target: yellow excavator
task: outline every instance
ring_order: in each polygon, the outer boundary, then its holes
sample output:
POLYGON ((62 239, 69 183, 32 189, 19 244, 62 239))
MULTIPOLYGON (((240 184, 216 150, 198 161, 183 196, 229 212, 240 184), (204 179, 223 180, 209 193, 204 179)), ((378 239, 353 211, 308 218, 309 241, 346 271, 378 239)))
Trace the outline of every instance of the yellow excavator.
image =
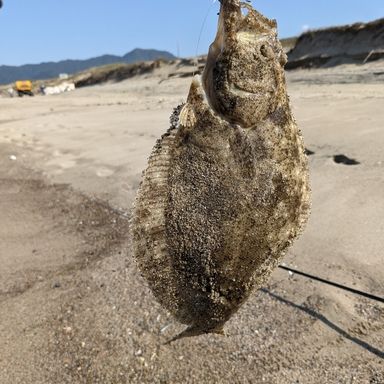
POLYGON ((25 80, 21 81, 16 81, 15 84, 15 89, 19 97, 23 97, 25 95, 32 96, 34 95, 32 91, 32 82, 28 80, 25 80))

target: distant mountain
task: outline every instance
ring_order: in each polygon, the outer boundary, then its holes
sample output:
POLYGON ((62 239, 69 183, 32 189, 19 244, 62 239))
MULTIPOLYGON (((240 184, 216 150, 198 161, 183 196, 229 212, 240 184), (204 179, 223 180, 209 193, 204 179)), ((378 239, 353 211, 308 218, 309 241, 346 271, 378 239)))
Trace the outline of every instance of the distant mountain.
POLYGON ((56 62, 50 62, 38 64, 30 64, 19 66, 0 66, 0 84, 8 84, 20 79, 36 80, 53 78, 58 76, 62 73, 73 74, 90 68, 109 64, 120 63, 131 63, 143 61, 150 61, 160 59, 170 60, 175 59, 175 56, 168 52, 149 49, 135 49, 123 56, 105 55, 85 60, 67 60, 56 62))

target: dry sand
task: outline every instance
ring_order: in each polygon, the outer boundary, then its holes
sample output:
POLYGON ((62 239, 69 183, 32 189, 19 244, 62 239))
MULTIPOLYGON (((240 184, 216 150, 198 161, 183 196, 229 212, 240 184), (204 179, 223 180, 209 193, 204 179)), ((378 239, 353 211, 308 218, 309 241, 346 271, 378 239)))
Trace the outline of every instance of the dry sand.
MULTIPOLYGON (((267 288, 255 293, 226 327, 227 337, 211 335, 181 340, 170 345, 163 343, 182 329, 156 302, 138 272, 130 254, 128 223, 133 199, 150 151, 155 141, 167 128, 170 111, 187 96, 190 79, 173 78, 164 82, 164 73, 158 72, 149 77, 142 76, 120 83, 86 88, 58 96, 0 100, 0 306, 0 384, 59 383, 303 383, 384 384, 384 305, 277 270, 267 288)), ((347 66, 311 71, 296 71, 289 74, 289 89, 295 113, 309 150, 313 193, 313 213, 305 232, 284 260, 289 265, 380 296, 384 295, 383 249, 384 245, 384 89, 382 81, 383 61, 365 67, 347 66), (357 160, 357 165, 336 164, 333 156, 342 154, 357 160)))

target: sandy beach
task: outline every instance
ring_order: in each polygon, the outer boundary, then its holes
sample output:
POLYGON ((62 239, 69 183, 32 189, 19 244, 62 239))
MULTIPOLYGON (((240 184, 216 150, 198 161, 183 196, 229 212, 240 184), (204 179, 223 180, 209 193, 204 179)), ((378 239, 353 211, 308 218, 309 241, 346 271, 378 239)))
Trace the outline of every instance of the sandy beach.
MULTIPOLYGON (((163 67, 150 75, 138 76, 126 81, 84 88, 61 95, 0 99, 0 287, 0 384, 33 383, 223 383, 384 384, 384 305, 280 270, 276 270, 268 286, 254 294, 226 326, 227 336, 210 335, 184 339, 168 345, 163 344, 183 329, 155 300, 131 257, 129 223, 134 197, 150 152, 158 137, 168 129, 171 111, 186 98, 191 78, 168 77, 163 67)), ((383 297, 384 293, 383 251, 384 247, 384 113, 383 60, 365 66, 345 65, 330 69, 296 70, 288 73, 288 88, 294 112, 309 152, 313 198, 312 214, 306 230, 285 258, 286 265, 383 297), (345 164, 345 157, 355 164, 345 164)))

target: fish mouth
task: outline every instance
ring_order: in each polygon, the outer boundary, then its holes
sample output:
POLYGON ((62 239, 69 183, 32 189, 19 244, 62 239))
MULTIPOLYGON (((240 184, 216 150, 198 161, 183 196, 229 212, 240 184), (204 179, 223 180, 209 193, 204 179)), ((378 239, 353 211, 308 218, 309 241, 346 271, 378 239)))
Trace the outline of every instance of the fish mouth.
MULTIPOLYGON (((210 47, 205 68, 202 75, 202 84, 207 101, 215 112, 227 120, 231 120, 227 108, 222 101, 236 98, 253 100, 256 102, 262 98, 270 97, 274 90, 272 85, 276 81, 264 81, 265 71, 257 73, 253 71, 241 76, 237 71, 242 71, 245 66, 241 65, 242 61, 246 62, 248 70, 253 67, 253 61, 264 60, 259 52, 252 55, 248 54, 248 47, 261 47, 276 36, 276 22, 265 17, 255 10, 250 4, 237 0, 220 0, 220 10, 216 37, 210 47), (244 8, 247 12, 243 13, 244 8)), ((265 68, 268 67, 268 59, 265 58, 265 68)), ((266 75, 271 77, 270 72, 266 75)))
POLYGON ((255 41, 262 40, 271 35, 271 32, 277 34, 277 28, 276 21, 268 19, 258 12, 248 3, 237 0, 218 0, 221 4, 220 8, 218 24, 216 36, 214 41, 211 45, 207 60, 214 61, 217 57, 224 49, 227 44, 235 38, 241 41, 255 41), (248 14, 243 14, 241 9, 246 9, 248 14))
POLYGON ((255 90, 250 91, 239 85, 234 83, 233 83, 229 85, 229 89, 233 94, 237 94, 239 96, 246 97, 255 96, 264 97, 270 95, 274 93, 274 90, 270 88, 262 86, 260 86, 255 90))

